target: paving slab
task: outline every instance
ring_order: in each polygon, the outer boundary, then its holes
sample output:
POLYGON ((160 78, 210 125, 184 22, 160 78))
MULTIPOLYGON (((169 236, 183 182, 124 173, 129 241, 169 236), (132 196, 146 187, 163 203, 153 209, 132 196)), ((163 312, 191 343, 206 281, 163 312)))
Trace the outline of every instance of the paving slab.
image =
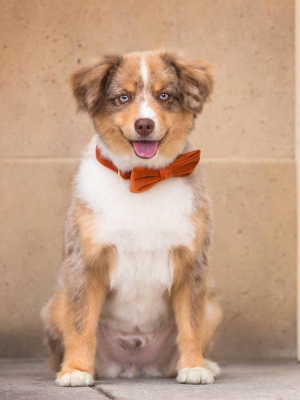
POLYGON ((173 379, 136 379, 132 380, 122 379, 97 381, 94 388, 59 388, 54 385, 53 376, 48 370, 46 364, 43 360, 0 360, 0 400, 30 399, 53 400, 59 399, 68 400, 94 399, 129 400, 192 400, 196 399, 209 400, 300 400, 300 365, 293 361, 278 361, 238 363, 221 363, 222 373, 213 385, 191 385, 179 384, 173 379))
POLYGON ((95 388, 61 388, 54 385, 54 375, 49 372, 45 360, 0 360, 0 400, 67 400, 97 400, 108 399, 95 388))
POLYGON ((103 381, 95 386, 108 396, 108 398, 120 400, 139 400, 143 399, 152 400, 171 400, 178 399, 182 400, 187 399, 192 400, 196 399, 207 400, 285 400, 300 400, 300 365, 295 362, 275 363, 263 363, 247 364, 242 363, 221 365, 222 369, 222 375, 211 385, 193 385, 179 384, 170 379, 142 380, 125 380, 103 381))

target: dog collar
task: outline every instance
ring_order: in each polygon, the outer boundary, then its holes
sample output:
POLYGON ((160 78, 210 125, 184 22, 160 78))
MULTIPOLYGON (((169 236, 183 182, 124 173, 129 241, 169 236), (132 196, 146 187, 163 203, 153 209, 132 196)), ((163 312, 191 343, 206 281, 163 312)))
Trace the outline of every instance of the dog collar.
POLYGON ((200 150, 196 150, 180 155, 175 161, 165 168, 157 169, 149 169, 142 167, 136 167, 130 172, 123 172, 116 167, 111 161, 103 157, 98 147, 96 145, 96 158, 102 165, 117 173, 119 177, 125 180, 131 180, 130 189, 131 193, 138 193, 146 191, 150 189, 158 183, 172 177, 185 177, 190 175, 195 169, 200 160, 200 150))

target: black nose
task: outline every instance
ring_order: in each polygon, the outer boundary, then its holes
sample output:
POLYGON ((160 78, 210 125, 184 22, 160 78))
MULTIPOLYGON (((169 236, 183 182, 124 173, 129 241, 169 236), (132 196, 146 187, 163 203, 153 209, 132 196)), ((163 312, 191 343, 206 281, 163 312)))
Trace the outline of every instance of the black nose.
POLYGON ((148 118, 141 118, 137 120, 136 120, 134 125, 137 133, 142 136, 145 137, 152 133, 154 129, 155 123, 154 125, 154 121, 148 118))

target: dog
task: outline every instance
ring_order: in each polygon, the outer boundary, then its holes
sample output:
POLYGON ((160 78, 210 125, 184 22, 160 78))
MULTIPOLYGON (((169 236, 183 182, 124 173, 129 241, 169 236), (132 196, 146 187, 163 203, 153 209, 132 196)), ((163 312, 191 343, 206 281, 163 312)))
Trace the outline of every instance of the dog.
POLYGON ((94 378, 137 377, 177 377, 178 383, 211 384, 219 373, 219 366, 206 358, 221 317, 221 312, 209 272, 209 254, 212 232, 212 222, 210 201, 199 162, 200 151, 194 148, 190 134, 196 117, 201 112, 213 89, 213 78, 210 65, 201 59, 189 60, 176 53, 165 51, 148 51, 118 55, 106 55, 93 65, 79 70, 71 75, 70 82, 79 110, 87 112, 93 121, 96 133, 83 153, 75 178, 72 200, 66 216, 65 231, 65 255, 56 293, 42 311, 51 366, 57 373, 56 384, 60 386, 93 386, 94 378))

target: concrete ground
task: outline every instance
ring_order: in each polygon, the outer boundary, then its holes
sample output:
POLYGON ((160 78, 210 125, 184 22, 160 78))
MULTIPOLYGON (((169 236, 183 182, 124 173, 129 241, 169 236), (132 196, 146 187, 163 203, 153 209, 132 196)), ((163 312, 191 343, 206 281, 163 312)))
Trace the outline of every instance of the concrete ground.
POLYGON ((265 400, 269 399, 280 400, 300 400, 300 365, 293 361, 279 362, 239 363, 221 364, 223 374, 211 385, 192 385, 178 384, 172 379, 151 379, 129 380, 125 379, 97 381, 94 388, 59 388, 54 385, 52 374, 48 372, 45 362, 33 360, 0 360, 0 400, 19 400, 35 399, 42 400, 54 400, 58 399, 67 400, 99 400, 103 399, 126 400, 177 400, 193 399, 232 400, 265 400))

